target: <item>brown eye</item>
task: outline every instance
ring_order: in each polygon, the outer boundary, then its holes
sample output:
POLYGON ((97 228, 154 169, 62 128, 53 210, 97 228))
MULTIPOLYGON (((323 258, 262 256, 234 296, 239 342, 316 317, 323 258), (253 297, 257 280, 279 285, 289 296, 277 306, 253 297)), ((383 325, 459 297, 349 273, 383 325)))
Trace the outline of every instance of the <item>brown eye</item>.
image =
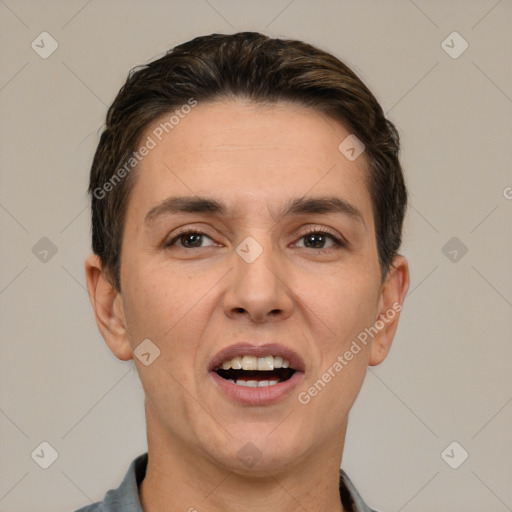
POLYGON ((173 246, 175 246, 187 249, 192 248, 199 248, 214 245, 212 239, 205 234, 200 232, 192 231, 187 231, 181 233, 176 236, 169 242, 165 244, 166 248, 173 246), (202 244, 206 239, 213 243, 205 245, 202 244))
POLYGON ((305 242, 304 242, 306 247, 311 248, 324 248, 327 238, 324 234, 316 233, 311 233, 313 234, 309 234, 304 237, 305 242))
POLYGON ((179 239, 181 243, 184 247, 200 247, 202 243, 202 235, 195 233, 190 233, 192 234, 188 234, 182 235, 179 238, 179 239))
POLYGON ((338 238, 328 232, 316 230, 317 231, 312 231, 302 236, 300 240, 303 240, 304 246, 306 248, 323 250, 324 249, 328 250, 334 248, 338 246, 344 246, 344 243, 338 238), (326 244, 328 245, 326 248, 326 244))

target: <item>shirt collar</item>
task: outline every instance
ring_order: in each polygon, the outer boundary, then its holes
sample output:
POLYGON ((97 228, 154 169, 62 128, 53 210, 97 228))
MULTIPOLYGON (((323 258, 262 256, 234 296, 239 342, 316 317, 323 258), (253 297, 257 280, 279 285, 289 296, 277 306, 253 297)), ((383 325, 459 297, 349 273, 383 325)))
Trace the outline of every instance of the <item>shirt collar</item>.
MULTIPOLYGON (((139 498, 138 489, 145 476, 148 460, 148 452, 136 458, 131 464, 121 484, 117 489, 108 491, 100 509, 103 512, 143 512, 139 498)), ((343 505, 348 512, 376 512, 366 505, 352 482, 344 471, 340 469, 340 495, 343 505)))

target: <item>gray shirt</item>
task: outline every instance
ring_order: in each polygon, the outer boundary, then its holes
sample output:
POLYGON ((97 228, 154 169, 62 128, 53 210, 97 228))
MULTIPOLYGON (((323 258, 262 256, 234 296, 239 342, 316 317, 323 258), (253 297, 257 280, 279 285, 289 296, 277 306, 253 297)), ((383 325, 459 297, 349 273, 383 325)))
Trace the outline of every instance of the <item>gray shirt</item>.
MULTIPOLYGON (((121 484, 117 489, 108 491, 103 501, 92 504, 76 511, 77 512, 144 512, 139 499, 138 488, 145 476, 148 459, 148 454, 146 453, 136 458, 131 464, 121 484)), ((340 469, 340 496, 344 507, 347 512, 376 512, 365 504, 355 487, 344 471, 340 469)))

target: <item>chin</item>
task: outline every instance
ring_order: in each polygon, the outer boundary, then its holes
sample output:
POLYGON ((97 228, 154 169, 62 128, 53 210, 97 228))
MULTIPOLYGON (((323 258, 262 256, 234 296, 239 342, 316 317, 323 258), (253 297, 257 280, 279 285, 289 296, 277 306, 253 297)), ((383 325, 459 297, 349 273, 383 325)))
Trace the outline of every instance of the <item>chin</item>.
POLYGON ((213 453, 209 450, 212 456, 220 466, 224 466, 229 471, 242 475, 267 477, 271 474, 275 474, 290 468, 293 459, 299 457, 299 447, 304 445, 298 438, 295 443, 292 437, 274 432, 270 429, 262 429, 260 425, 254 425, 253 427, 245 430, 240 429, 233 437, 226 441, 213 453))

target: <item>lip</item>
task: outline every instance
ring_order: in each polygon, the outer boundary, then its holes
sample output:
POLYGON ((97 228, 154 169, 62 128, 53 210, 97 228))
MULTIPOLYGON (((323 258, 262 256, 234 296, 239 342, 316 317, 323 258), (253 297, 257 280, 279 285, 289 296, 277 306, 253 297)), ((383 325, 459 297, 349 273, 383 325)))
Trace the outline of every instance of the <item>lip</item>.
POLYGON ((280 344, 272 343, 263 344, 257 346, 247 342, 242 342, 227 347, 216 354, 209 365, 209 374, 220 391, 232 400, 240 404, 256 406, 270 405, 278 402, 288 396, 297 386, 304 375, 305 365, 303 358, 293 350, 280 344), (253 387, 240 386, 225 379, 218 375, 215 370, 225 361, 234 357, 240 357, 244 355, 249 355, 257 357, 263 357, 271 355, 278 356, 288 360, 295 373, 287 380, 268 387, 253 387))
POLYGON ((296 388, 304 373, 297 371, 287 380, 279 383, 272 386, 251 388, 251 387, 240 386, 234 383, 230 382, 219 376, 213 369, 209 374, 212 378, 219 389, 234 401, 244 405, 259 406, 270 405, 278 402, 288 395, 296 388))

